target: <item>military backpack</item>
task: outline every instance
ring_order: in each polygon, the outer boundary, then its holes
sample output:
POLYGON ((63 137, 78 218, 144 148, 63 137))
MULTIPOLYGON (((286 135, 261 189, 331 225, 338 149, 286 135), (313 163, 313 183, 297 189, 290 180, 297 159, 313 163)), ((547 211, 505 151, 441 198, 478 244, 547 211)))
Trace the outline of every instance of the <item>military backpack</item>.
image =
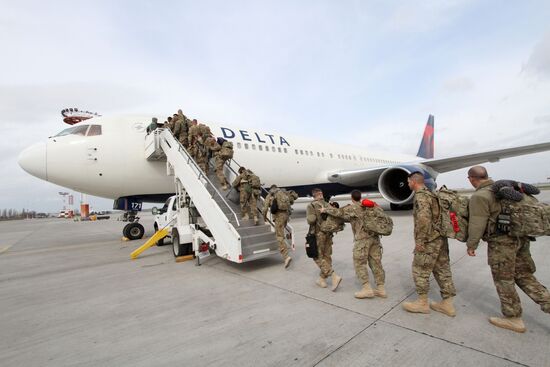
POLYGON ((291 205, 291 197, 288 192, 287 192, 283 190, 277 190, 279 191, 275 192, 271 207, 271 212, 274 214, 279 211, 285 211, 290 209, 291 205))
POLYGON ((234 152, 233 150, 233 146, 232 142, 226 141, 224 141, 221 146, 221 149, 219 153, 221 158, 226 159, 232 159, 233 157, 234 152))
POLYGON ((336 233, 344 230, 345 225, 344 220, 345 219, 339 218, 331 215, 327 215, 325 219, 321 221, 320 228, 321 231, 327 233, 336 233))
POLYGON ((451 190, 444 185, 435 193, 440 209, 440 221, 438 230, 443 237, 455 239, 462 242, 466 242, 468 237, 468 210, 469 198, 458 194, 457 191, 451 190))
POLYGON ((501 208, 501 212, 497 218, 497 233, 504 233, 514 237, 536 237, 550 235, 550 205, 538 202, 533 196, 524 197, 519 201, 515 201, 508 199, 504 199, 500 200, 501 208))
POLYGON ((391 235, 393 228, 393 221, 390 216, 385 213, 383 209, 378 206, 372 207, 364 207, 365 212, 363 218, 363 228, 378 235, 387 236, 391 235))
POLYGON ((261 186, 260 178, 251 171, 249 169, 248 174, 248 181, 250 185, 253 189, 259 189, 261 186))

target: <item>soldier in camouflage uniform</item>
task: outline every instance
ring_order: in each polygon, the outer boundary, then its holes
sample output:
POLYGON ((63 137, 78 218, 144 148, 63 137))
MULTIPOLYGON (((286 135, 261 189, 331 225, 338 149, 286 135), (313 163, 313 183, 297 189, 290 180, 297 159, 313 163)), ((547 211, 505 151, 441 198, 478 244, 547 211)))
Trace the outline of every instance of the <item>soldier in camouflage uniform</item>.
POLYGON ((352 204, 339 209, 322 207, 320 213, 326 213, 333 216, 342 218, 351 224, 354 237, 353 260, 356 274, 362 283, 362 289, 354 294, 356 298, 371 298, 375 296, 386 298, 387 296, 384 286, 385 280, 385 272, 382 265, 382 249, 380 241, 380 236, 367 230, 363 226, 363 220, 365 213, 365 209, 361 204, 361 192, 357 190, 353 190, 351 194, 352 204), (373 273, 377 287, 374 291, 370 286, 369 280, 368 267, 370 267, 373 273))
POLYGON ((223 168, 226 162, 230 159, 229 156, 233 154, 233 149, 228 143, 224 142, 221 146, 216 142, 220 148, 215 156, 215 171, 223 190, 227 190, 229 185, 229 184, 224 174, 223 168))
POLYGON ((320 269, 320 277, 315 284, 323 288, 327 287, 326 279, 331 275, 332 285, 331 290, 335 292, 342 279, 339 275, 335 273, 332 267, 332 256, 333 233, 324 233, 320 228, 322 220, 320 208, 328 208, 329 204, 324 199, 322 189, 316 188, 312 190, 312 195, 314 199, 306 208, 306 215, 307 221, 310 226, 309 231, 310 234, 315 234, 318 252, 318 257, 314 260, 320 269))
POLYGON ((245 167, 241 166, 238 171, 239 174, 231 185, 238 190, 239 190, 240 194, 240 204, 242 219, 245 220, 249 220, 249 212, 257 216, 255 208, 251 208, 252 202, 252 192, 253 190, 249 182, 248 173, 245 167))
POLYGON ((416 301, 403 303, 404 309, 410 312, 419 313, 429 313, 431 309, 453 317, 457 314, 453 304, 453 299, 456 293, 452 278, 447 238, 441 236, 438 226, 441 222, 439 204, 435 195, 425 186, 423 173, 414 172, 409 175, 408 182, 410 189, 415 192, 413 212, 415 247, 412 271, 418 297, 416 301), (432 272, 440 288, 440 293, 443 299, 441 302, 433 302, 428 305, 429 279, 432 272))
MULTIPOLYGON (((547 288, 538 281, 534 275, 536 267, 531 255, 529 238, 519 238, 496 232, 497 217, 502 209, 491 188, 494 182, 489 178, 486 169, 481 166, 474 166, 468 172, 468 179, 476 190, 469 200, 469 220, 467 250, 468 256, 475 256, 480 239, 488 242, 488 263, 491 269, 493 279, 501 304, 501 310, 504 317, 491 317, 489 320, 493 325, 522 333, 526 331, 522 317, 522 309, 519 297, 515 287, 516 284, 547 313, 550 313, 550 294, 547 288)), ((527 196, 527 200, 537 200, 527 196)))
MULTIPOLYGON (((287 269, 292 259, 289 255, 285 240, 285 229, 289 219, 290 214, 290 210, 279 210, 275 213, 272 213, 272 218, 274 222, 275 226, 276 237, 279 245, 279 250, 283 258, 285 267, 287 269)), ((262 211, 263 216, 265 221, 267 221, 267 216, 268 210, 270 210, 277 193, 283 191, 273 184, 270 189, 269 193, 265 199, 262 211)), ((287 195, 291 195, 292 201, 297 199, 298 195, 293 191, 283 193, 287 195)))
POLYGON ((197 121, 198 120, 194 119, 189 127, 188 134, 188 144, 189 146, 188 151, 191 157, 196 160, 197 152, 198 147, 197 146, 196 142, 197 136, 199 131, 198 130, 197 121))
POLYGON ((183 113, 181 109, 179 109, 177 114, 179 123, 180 123, 180 130, 178 135, 178 139, 181 144, 186 148, 188 147, 188 140, 189 120, 183 113))
POLYGON ((195 144, 196 148, 195 153, 196 154, 195 159, 200 168, 201 168, 206 175, 209 171, 208 156, 208 150, 206 146, 206 140, 207 138, 203 136, 201 132, 199 132, 195 140, 195 144))

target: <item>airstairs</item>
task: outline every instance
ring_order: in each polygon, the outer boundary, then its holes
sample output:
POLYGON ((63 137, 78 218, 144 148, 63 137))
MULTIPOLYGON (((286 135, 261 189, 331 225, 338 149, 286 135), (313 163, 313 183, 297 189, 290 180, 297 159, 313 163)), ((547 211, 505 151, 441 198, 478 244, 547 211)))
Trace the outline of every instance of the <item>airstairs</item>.
MULTIPOLYGON (((158 128, 145 137, 145 158, 150 161, 166 161, 167 174, 174 176, 177 196, 177 219, 173 225, 172 232, 177 231, 176 236, 172 235, 172 240, 188 245, 200 260, 205 251, 214 251, 219 257, 238 263, 251 261, 279 253, 273 221, 264 222, 261 214, 264 198, 260 199, 257 207, 259 224, 255 226, 252 218, 244 221, 241 215, 238 200, 232 201, 239 194, 233 189, 224 192, 209 161, 209 173, 205 174, 185 149, 173 135, 169 129, 158 128)), ((229 160, 224 167, 224 173, 230 183, 236 178, 239 165, 235 160, 229 160)), ((285 231, 285 240, 289 248, 294 249, 294 238, 292 226, 288 225, 285 231)), ((264 197, 267 192, 262 188, 264 197)))

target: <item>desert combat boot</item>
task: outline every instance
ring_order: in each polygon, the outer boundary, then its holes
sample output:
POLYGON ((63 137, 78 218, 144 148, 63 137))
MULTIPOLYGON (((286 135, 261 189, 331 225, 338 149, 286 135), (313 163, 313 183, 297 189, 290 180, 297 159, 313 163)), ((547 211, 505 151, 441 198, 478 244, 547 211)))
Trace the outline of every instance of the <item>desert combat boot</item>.
POLYGON ((445 299, 444 299, 440 302, 431 302, 430 304, 430 308, 435 311, 440 312, 446 315, 451 317, 455 317, 456 316, 456 312, 455 308, 453 304, 453 297, 449 297, 445 299))
POLYGON ((498 317, 490 317, 489 320, 490 323, 498 327, 511 330, 520 333, 524 333, 526 330, 523 320, 520 318, 506 317, 502 318, 498 317))
POLYGON ((374 293, 368 282, 364 284, 363 283, 363 288, 359 291, 354 293, 355 298, 361 299, 368 298, 373 298, 375 294, 374 293))
POLYGON ((328 285, 327 284, 325 279, 321 277, 316 281, 316 283, 317 285, 322 288, 327 288, 328 285))
POLYGON ((417 300, 412 302, 404 302, 403 304, 403 308, 407 311, 413 313, 420 313, 429 314, 430 312, 430 308, 428 302, 428 296, 429 295, 425 294, 423 295, 419 295, 417 300))
POLYGON ((332 286, 331 290, 335 292, 340 283, 342 279, 341 277, 334 272, 332 274, 332 286))
POLYGON ((379 284, 375 290, 374 288, 374 295, 381 298, 387 298, 387 294, 385 290, 385 288, 383 284, 379 284))

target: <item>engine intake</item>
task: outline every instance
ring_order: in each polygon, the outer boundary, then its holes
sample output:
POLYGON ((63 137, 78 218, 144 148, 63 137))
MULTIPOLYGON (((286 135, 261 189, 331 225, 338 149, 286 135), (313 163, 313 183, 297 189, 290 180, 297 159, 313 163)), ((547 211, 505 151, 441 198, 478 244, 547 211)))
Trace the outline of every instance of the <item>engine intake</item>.
POLYGON ((407 180, 409 174, 413 172, 420 172, 424 175, 426 186, 431 189, 435 189, 435 182, 431 175, 422 168, 415 166, 399 166, 386 169, 380 176, 378 182, 378 187, 381 194, 386 200, 395 205, 404 205, 409 204, 413 201, 414 194, 409 188, 407 180))

